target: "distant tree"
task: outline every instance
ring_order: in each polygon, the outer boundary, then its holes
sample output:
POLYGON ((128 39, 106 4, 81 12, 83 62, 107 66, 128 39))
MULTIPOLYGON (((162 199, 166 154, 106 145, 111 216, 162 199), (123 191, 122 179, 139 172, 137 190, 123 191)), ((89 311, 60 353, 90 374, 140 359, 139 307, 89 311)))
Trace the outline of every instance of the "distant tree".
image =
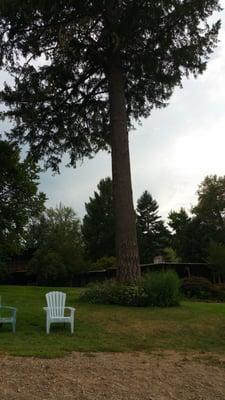
POLYGON ((208 258, 207 260, 212 267, 214 273, 215 279, 216 277, 220 284, 222 281, 225 282, 225 244, 221 243, 211 242, 209 246, 208 253, 208 258))
POLYGON ((198 195, 198 202, 196 206, 192 208, 192 213, 198 217, 202 224, 206 225, 209 232, 211 242, 212 241, 225 243, 225 176, 217 177, 217 175, 206 176, 206 177, 200 185, 197 193, 198 195))
POLYGON ((98 191, 94 191, 94 196, 90 198, 88 203, 85 203, 86 214, 83 220, 82 231, 84 239, 86 252, 87 257, 94 261, 98 260, 99 258, 106 257, 115 256, 115 222, 113 208, 113 197, 112 180, 108 177, 100 181, 97 187, 98 191))
POLYGON ((213 251, 214 247, 218 246, 218 252, 225 243, 225 177, 218 177, 214 175, 211 176, 207 176, 199 186, 197 193, 198 195, 198 201, 196 206, 192 208, 192 217, 185 229, 183 249, 183 259, 192 262, 205 262, 208 260, 209 248, 213 251), (215 243, 212 247, 211 243, 215 243))
POLYGON ((64 152, 69 152, 71 165, 75 165, 77 160, 93 155, 100 149, 110 148, 112 155, 113 192, 114 192, 116 252, 118 267, 118 280, 126 282, 133 281, 140 277, 140 271, 134 210, 132 195, 128 138, 128 131, 132 126, 133 121, 149 115, 153 107, 165 107, 176 86, 182 86, 182 78, 191 74, 195 76, 204 71, 209 56, 216 44, 220 21, 210 24, 207 18, 220 9, 218 0, 171 0, 167 1, 119 0, 71 0, 59 1, 15 0, 0 2, 1 19, 0 24, 0 65, 13 74, 14 82, 12 87, 6 86, 0 97, 9 108, 4 115, 14 119, 15 125, 10 135, 12 139, 29 145, 31 154, 37 158, 45 158, 46 164, 56 170, 64 152), (37 62, 40 56, 42 63, 37 62))
POLYGON ((37 217, 44 209, 44 204, 46 197, 44 193, 38 191, 39 170, 35 164, 30 160, 20 161, 20 154, 18 148, 5 141, 0 140, 0 259, 18 252, 23 248, 26 235, 26 229, 27 225, 31 219, 37 217))
POLYGON ((194 216, 190 220, 185 229, 183 237, 182 259, 185 262, 207 262, 208 250, 209 244, 211 240, 211 232, 206 224, 203 223, 198 217, 194 216))
POLYGON ((148 191, 144 191, 144 192, 137 202, 137 228, 139 244, 140 258, 142 263, 148 263, 153 261, 154 256, 160 253, 163 253, 163 249, 168 246, 169 242, 169 232, 158 214, 159 207, 156 201, 152 197, 148 191))
POLYGON ((184 208, 180 208, 180 210, 178 211, 172 211, 170 212, 168 217, 169 221, 168 223, 169 225, 172 229, 174 233, 178 233, 183 232, 184 229, 191 219, 184 208))
POLYGON ((31 233, 38 232, 38 237, 33 237, 31 242, 36 244, 37 248, 30 263, 32 268, 32 272, 37 278, 38 283, 56 284, 65 283, 70 283, 74 276, 84 268, 83 253, 83 248, 80 224, 80 222, 72 208, 64 206, 60 204, 59 207, 47 209, 38 222, 36 229, 31 229, 31 233))
POLYGON ((188 215, 184 208, 180 208, 180 210, 178 211, 171 211, 168 216, 168 224, 172 231, 171 243, 172 247, 176 252, 177 256, 182 260, 180 261, 185 261, 186 254, 187 238, 187 230, 191 219, 188 215))
POLYGON ((165 262, 178 263, 181 261, 179 257, 177 255, 175 250, 171 247, 167 247, 163 250, 163 254, 165 261, 165 262))
POLYGON ((178 257, 182 262, 206 262, 207 253, 210 237, 209 232, 207 226, 203 224, 199 218, 195 216, 189 216, 183 207, 178 211, 171 211, 168 217, 168 224, 172 230, 171 244, 173 249, 175 250, 178 257))
POLYGON ((183 261, 192 262, 207 262, 208 250, 211 242, 225 244, 225 177, 218 177, 215 175, 211 176, 207 176, 199 186, 197 193, 198 197, 197 205, 191 209, 192 214, 190 218, 184 209, 182 209, 178 212, 171 212, 169 215, 169 226, 173 229, 172 244, 178 255, 183 261))

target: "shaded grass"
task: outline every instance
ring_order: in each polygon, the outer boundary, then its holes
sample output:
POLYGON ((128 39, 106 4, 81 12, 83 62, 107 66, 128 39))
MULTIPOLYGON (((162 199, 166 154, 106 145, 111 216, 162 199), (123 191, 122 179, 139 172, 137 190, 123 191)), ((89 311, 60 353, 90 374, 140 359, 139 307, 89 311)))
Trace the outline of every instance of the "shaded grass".
POLYGON ((166 308, 141 308, 106 305, 90 305, 78 301, 80 289, 70 288, 62 288, 67 294, 67 305, 74 306, 77 310, 76 315, 75 334, 70 336, 69 327, 62 324, 52 327, 50 336, 45 334, 45 314, 43 310, 45 303, 45 294, 52 288, 30 287, 0 286, 0 292, 3 304, 17 307, 17 330, 15 336, 11 331, 11 325, 3 325, 0 329, 0 352, 23 356, 53 357, 62 356, 72 351, 83 351, 87 352, 106 351, 116 352, 121 351, 153 351, 161 349, 187 351, 193 350, 198 351, 225 352, 225 304, 183 301, 180 307, 166 308))

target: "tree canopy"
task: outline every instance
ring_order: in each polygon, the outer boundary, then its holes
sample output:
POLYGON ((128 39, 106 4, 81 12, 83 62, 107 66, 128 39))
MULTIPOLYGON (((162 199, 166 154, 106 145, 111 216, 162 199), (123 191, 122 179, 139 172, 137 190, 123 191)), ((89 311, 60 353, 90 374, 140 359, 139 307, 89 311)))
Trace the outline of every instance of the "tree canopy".
POLYGON ((192 74, 196 76, 205 70, 208 58, 216 44, 220 21, 210 24, 207 18, 220 9, 218 0, 187 1, 179 0, 157 1, 129 0, 71 0, 50 2, 46 0, 16 0, 1 2, 0 7, 1 18, 0 23, 0 65, 14 75, 14 86, 5 85, 0 97, 8 108, 3 114, 16 122, 9 136, 12 140, 29 145, 30 152, 35 159, 44 158, 47 166, 57 169, 64 152, 70 153, 70 165, 75 165, 77 160, 86 156, 92 156, 100 149, 110 148, 112 156, 113 192, 114 193, 116 250, 118 265, 118 276, 121 281, 132 281, 140 276, 139 260, 131 183, 129 154, 127 130, 131 127, 133 121, 149 115, 153 107, 162 107, 166 105, 175 87, 181 86, 183 77, 192 74))
POLYGON ((61 203, 58 207, 47 209, 30 229, 31 241, 36 248, 31 260, 32 272, 37 278, 38 283, 51 284, 70 283, 76 273, 80 272, 84 268, 83 257, 83 246, 82 242, 80 222, 72 208, 63 206, 61 203))
POLYGON ((214 236, 214 240, 221 241, 225 241, 225 176, 210 175, 212 176, 206 176, 202 183, 199 186, 197 194, 198 194, 198 201, 197 206, 193 207, 192 212, 201 219, 202 223, 206 224, 211 230, 214 236))
POLYGON ((214 278, 218 278, 219 283, 221 283, 221 280, 225 281, 225 244, 213 242, 213 240, 210 244, 209 248, 207 261, 208 261, 212 268, 214 273, 214 278))
POLYGON ((28 160, 24 161, 20 160, 20 153, 18 149, 7 142, 0 140, 0 254, 11 255, 19 250, 24 244, 26 233, 26 228, 29 221, 33 218, 37 217, 43 210, 46 197, 43 192, 38 192, 39 170, 32 161, 28 160))
POLYGON ((124 78, 128 123, 130 127, 132 118, 138 119, 149 114, 153 106, 160 107, 164 106, 171 95, 175 86, 181 85, 183 76, 202 73, 206 67, 206 61, 217 41, 219 22, 209 25, 207 20, 219 7, 217 0, 191 1, 176 0, 151 2, 140 0, 131 1, 113 0, 94 1, 74 0, 51 2, 45 0, 37 1, 16 0, 8 2, 1 2, 0 9, 1 14, 0 31, 1 44, 0 57, 0 64, 15 76, 15 86, 11 87, 7 85, 2 93, 2 100, 12 109, 5 114, 16 119, 16 125, 11 136, 21 142, 29 143, 32 155, 37 157, 46 156, 48 164, 55 168, 65 150, 70 153, 72 165, 80 157, 91 155, 109 144, 109 107, 108 90, 109 71, 114 59, 119 57, 124 78))
POLYGON ((198 197, 196 206, 192 207, 190 217, 182 207, 179 212, 173 211, 169 214, 169 226, 173 229, 172 244, 178 255, 183 261, 194 262, 206 262, 209 252, 209 247, 214 253, 216 248, 221 249, 220 245, 225 244, 225 176, 219 177, 215 175, 206 176, 202 183, 200 183, 197 193, 198 197))

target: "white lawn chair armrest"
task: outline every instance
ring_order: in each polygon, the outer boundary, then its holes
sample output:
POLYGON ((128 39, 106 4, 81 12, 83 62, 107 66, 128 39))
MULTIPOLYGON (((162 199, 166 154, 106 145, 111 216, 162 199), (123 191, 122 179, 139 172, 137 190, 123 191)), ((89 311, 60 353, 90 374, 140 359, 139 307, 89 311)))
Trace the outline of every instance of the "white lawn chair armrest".
POLYGON ((75 308, 71 307, 66 307, 64 308, 70 310, 71 314, 74 314, 76 310, 75 308))
POLYGON ((17 308, 8 306, 0 306, 0 309, 4 310, 8 310, 11 311, 13 316, 15 317, 16 316, 17 308))
POLYGON ((49 308, 47 307, 43 307, 43 310, 47 312, 49 311, 49 308))

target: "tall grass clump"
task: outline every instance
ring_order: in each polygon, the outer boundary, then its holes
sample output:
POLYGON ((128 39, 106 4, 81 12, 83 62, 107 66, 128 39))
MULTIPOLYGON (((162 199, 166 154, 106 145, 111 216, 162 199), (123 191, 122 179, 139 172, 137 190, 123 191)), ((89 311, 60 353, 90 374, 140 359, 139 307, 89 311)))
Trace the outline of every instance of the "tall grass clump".
POLYGON ((180 297, 180 281, 178 276, 175 271, 170 270, 163 272, 152 272, 148 273, 144 276, 143 283, 143 287, 146 294, 148 298, 148 305, 163 307, 175 306, 179 305, 180 297))

